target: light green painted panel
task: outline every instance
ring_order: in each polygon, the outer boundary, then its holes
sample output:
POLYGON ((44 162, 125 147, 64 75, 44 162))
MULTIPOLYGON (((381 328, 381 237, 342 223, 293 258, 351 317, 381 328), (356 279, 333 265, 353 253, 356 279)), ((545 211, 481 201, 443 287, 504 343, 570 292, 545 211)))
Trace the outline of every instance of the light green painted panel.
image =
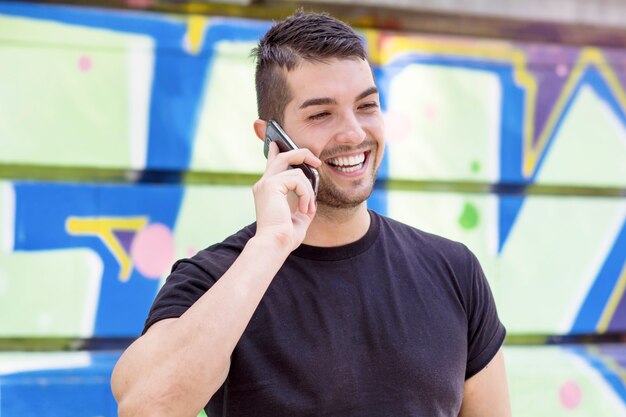
POLYGON ((614 112, 600 96, 588 86, 583 86, 575 99, 570 111, 566 115, 561 127, 553 141, 548 153, 545 158, 544 164, 537 176, 537 183, 541 183, 565 185, 601 185, 617 187, 626 187, 626 129, 623 123, 614 112))
POLYGON ((506 321, 513 332, 559 334, 569 331, 582 302, 614 243, 626 216, 626 201, 617 198, 547 197, 533 196, 526 199, 500 255, 498 272, 501 276, 499 298, 502 319, 506 321))
POLYGON ((501 87, 498 77, 487 72, 466 69, 432 65, 411 64, 400 71, 390 82, 388 94, 388 109, 386 117, 390 177, 398 179, 485 181, 496 180, 498 175, 501 87))
POLYGON ((591 366, 589 362, 568 350, 557 346, 543 346, 533 347, 509 346, 504 349, 513 416, 527 417, 626 417, 626 406, 599 372, 591 366))
POLYGON ((184 196, 174 232, 175 246, 177 250, 176 254, 177 258, 193 256, 196 252, 224 239, 243 227, 255 221, 255 216, 253 198, 250 186, 189 186, 185 188, 184 196))
POLYGON ((250 51, 256 44, 249 42, 222 41, 216 44, 215 56, 205 93, 201 106, 199 126, 194 141, 194 149, 190 170, 247 173, 261 173, 265 166, 262 143, 254 134, 253 122, 257 117, 253 59, 249 58, 250 51))
POLYGON ((0 91, 0 143, 0 162, 14 164, 37 164, 57 166, 144 168, 147 145, 147 125, 153 66, 152 39, 144 36, 121 34, 110 31, 35 20, 0 16, 0 79, 5 80, 0 91))
POLYGON ((0 320, 0 337, 35 337, 43 335, 47 337, 66 337, 72 335, 87 337, 92 336, 103 270, 102 261, 93 251, 82 249, 34 252, 0 253, 0 316, 11 320, 0 320))

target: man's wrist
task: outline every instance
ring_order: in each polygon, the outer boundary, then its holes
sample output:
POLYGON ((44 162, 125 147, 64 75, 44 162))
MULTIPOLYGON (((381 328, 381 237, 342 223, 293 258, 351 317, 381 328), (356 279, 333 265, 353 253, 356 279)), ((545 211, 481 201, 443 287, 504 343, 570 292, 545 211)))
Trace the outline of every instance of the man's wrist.
POLYGON ((265 233, 263 234, 257 234, 251 238, 246 246, 254 250, 257 250, 263 254, 263 256, 285 258, 291 253, 291 239, 285 235, 265 233))

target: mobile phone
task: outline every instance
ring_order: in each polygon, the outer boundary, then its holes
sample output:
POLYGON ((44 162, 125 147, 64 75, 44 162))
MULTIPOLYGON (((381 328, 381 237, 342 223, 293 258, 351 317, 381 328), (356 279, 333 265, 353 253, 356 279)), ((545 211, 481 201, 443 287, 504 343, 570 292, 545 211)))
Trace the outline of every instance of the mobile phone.
MULTIPOLYGON (((270 119, 267 124, 264 143, 264 154, 267 159, 269 151, 269 146, 271 142, 276 142, 280 152, 285 152, 299 148, 296 145, 293 141, 275 120, 270 119)), ((316 169, 306 164, 292 165, 291 168, 300 168, 311 183, 316 196, 318 191, 319 181, 319 175, 316 169)))

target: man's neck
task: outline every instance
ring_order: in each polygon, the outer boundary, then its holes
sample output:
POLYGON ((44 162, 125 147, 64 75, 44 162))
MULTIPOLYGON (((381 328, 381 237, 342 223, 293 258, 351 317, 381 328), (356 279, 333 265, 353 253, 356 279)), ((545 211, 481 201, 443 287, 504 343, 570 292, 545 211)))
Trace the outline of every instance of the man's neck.
POLYGON ((365 201, 358 206, 350 209, 342 208, 334 208, 323 205, 318 205, 317 212, 308 230, 303 243, 313 246, 326 247, 340 246, 354 242, 364 236, 368 230, 370 225, 370 218, 365 201))

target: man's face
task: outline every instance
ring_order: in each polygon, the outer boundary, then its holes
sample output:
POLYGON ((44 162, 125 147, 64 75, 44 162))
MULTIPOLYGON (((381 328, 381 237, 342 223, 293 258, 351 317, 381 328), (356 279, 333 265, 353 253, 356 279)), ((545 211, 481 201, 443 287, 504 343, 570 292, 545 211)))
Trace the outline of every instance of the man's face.
POLYGON ((368 63, 360 59, 333 59, 323 63, 302 62, 294 70, 287 72, 286 77, 293 99, 286 105, 283 126, 285 130, 299 147, 310 150, 324 162, 319 168, 320 182, 317 199, 318 203, 337 208, 355 207, 367 199, 371 193, 384 150, 384 129, 378 92, 368 63))

